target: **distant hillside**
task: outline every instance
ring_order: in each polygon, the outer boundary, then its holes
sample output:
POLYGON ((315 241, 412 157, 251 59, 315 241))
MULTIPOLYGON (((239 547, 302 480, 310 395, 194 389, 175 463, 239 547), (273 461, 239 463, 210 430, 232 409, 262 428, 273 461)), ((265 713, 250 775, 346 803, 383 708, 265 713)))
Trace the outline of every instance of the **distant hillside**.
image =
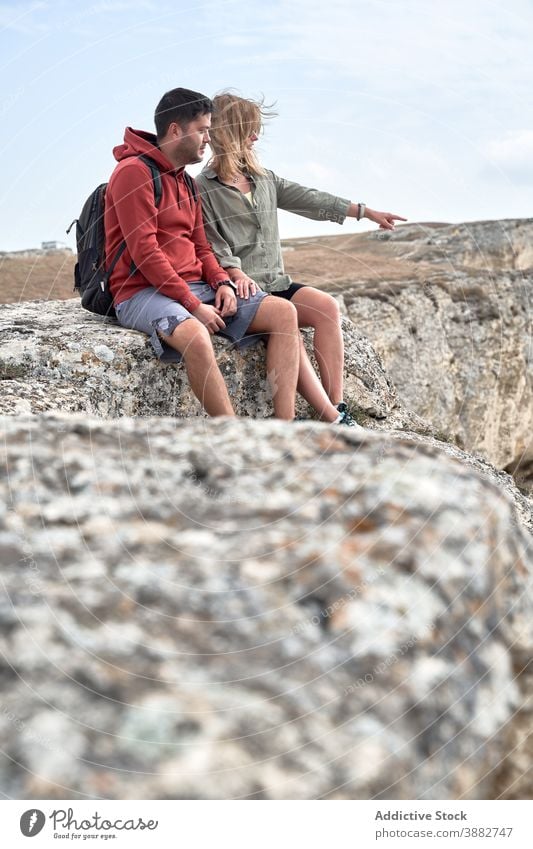
MULTIPOLYGON (((370 284, 386 284, 396 281, 424 281, 437 270, 452 274, 457 267, 493 272, 514 269, 521 270, 533 267, 533 247, 531 241, 533 222, 529 219, 475 222, 454 225, 437 223, 409 223, 398 227, 393 233, 376 230, 356 234, 339 232, 339 235, 285 240, 283 244, 285 268, 297 281, 339 292, 370 284)), ((68 251, 45 252, 30 251, 16 254, 0 254, 0 304, 40 299, 65 299, 73 297, 72 285, 75 256, 68 251)))
POLYGON ((69 251, 59 251, 43 252, 38 250, 13 253, 0 253, 0 303, 12 303, 40 299, 65 299, 73 297, 73 271, 75 263, 75 255, 69 251))
MULTIPOLYGON (((398 257, 395 247, 386 241, 387 234, 372 232, 308 238, 290 239, 283 242, 286 269, 296 280, 322 288, 341 289, 347 282, 352 286, 358 281, 367 281, 383 279, 394 280, 412 278, 424 270, 424 263, 410 261, 398 257)), ((13 253, 0 253, 0 303, 12 303, 38 299, 53 300, 75 297, 73 290, 73 270, 76 258, 70 251, 29 251, 13 253)), ((408 226, 420 233, 420 228, 432 229, 445 225, 421 224, 408 226)), ((407 229, 401 226, 398 231, 407 229)))

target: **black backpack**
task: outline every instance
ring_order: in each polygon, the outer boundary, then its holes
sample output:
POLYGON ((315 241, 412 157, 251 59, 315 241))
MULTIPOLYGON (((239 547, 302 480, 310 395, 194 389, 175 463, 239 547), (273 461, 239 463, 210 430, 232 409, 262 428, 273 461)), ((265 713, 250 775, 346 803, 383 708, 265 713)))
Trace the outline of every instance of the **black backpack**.
MULTIPOLYGON (((126 240, 121 243, 106 271, 105 266, 104 202, 107 182, 100 185, 94 190, 85 203, 79 217, 72 222, 66 232, 69 233, 75 222, 76 226, 77 260, 74 272, 74 290, 80 294, 82 306, 86 309, 101 316, 116 317, 111 294, 109 288, 109 279, 119 259, 126 248, 126 240)), ((154 160, 144 155, 138 156, 149 168, 153 182, 155 206, 159 206, 162 194, 161 177, 160 170, 154 160)), ((133 262, 130 274, 136 271, 133 262)))

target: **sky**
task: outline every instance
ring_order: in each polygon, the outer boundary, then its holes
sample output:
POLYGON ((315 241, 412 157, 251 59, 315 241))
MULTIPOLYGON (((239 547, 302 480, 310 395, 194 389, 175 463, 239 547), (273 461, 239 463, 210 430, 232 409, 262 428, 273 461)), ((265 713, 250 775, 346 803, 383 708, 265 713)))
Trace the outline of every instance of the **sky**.
MULTIPOLYGON (((135 0, 98 0, 82 4, 39 1, 0 3, 0 134, 1 156, 0 251, 39 247, 43 240, 59 240, 75 248, 73 233, 67 238, 65 230, 96 185, 107 180, 115 164, 111 149, 122 141, 125 126, 153 131, 153 109, 165 91, 181 85, 209 95, 230 87, 242 95, 275 102, 278 116, 268 124, 257 148, 263 164, 285 177, 418 222, 458 222, 531 216, 533 180, 533 0, 450 0, 436 5, 425 0, 218 0, 214 2, 135 0)), ((376 225, 348 220, 343 227, 282 212, 279 219, 282 238, 354 232, 376 225)))

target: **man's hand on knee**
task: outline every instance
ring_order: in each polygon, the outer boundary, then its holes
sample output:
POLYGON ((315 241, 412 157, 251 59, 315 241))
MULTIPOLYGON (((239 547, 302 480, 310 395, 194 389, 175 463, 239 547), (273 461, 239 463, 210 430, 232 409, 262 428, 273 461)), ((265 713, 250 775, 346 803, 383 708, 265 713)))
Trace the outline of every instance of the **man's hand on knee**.
POLYGON ((226 285, 222 285, 216 290, 215 307, 219 310, 222 317, 233 316, 237 311, 237 300, 233 289, 226 285))
POLYGON ((226 327, 225 323, 221 317, 219 309, 213 306, 205 304, 200 304, 191 314, 205 326, 211 335, 226 327))

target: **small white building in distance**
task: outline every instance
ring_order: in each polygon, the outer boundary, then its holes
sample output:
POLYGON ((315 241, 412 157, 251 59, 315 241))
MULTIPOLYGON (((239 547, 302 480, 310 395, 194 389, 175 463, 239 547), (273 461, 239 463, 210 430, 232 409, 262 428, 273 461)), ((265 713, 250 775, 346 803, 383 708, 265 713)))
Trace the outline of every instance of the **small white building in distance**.
POLYGON ((41 250, 46 251, 71 250, 67 245, 59 241, 43 241, 41 244, 41 250))

